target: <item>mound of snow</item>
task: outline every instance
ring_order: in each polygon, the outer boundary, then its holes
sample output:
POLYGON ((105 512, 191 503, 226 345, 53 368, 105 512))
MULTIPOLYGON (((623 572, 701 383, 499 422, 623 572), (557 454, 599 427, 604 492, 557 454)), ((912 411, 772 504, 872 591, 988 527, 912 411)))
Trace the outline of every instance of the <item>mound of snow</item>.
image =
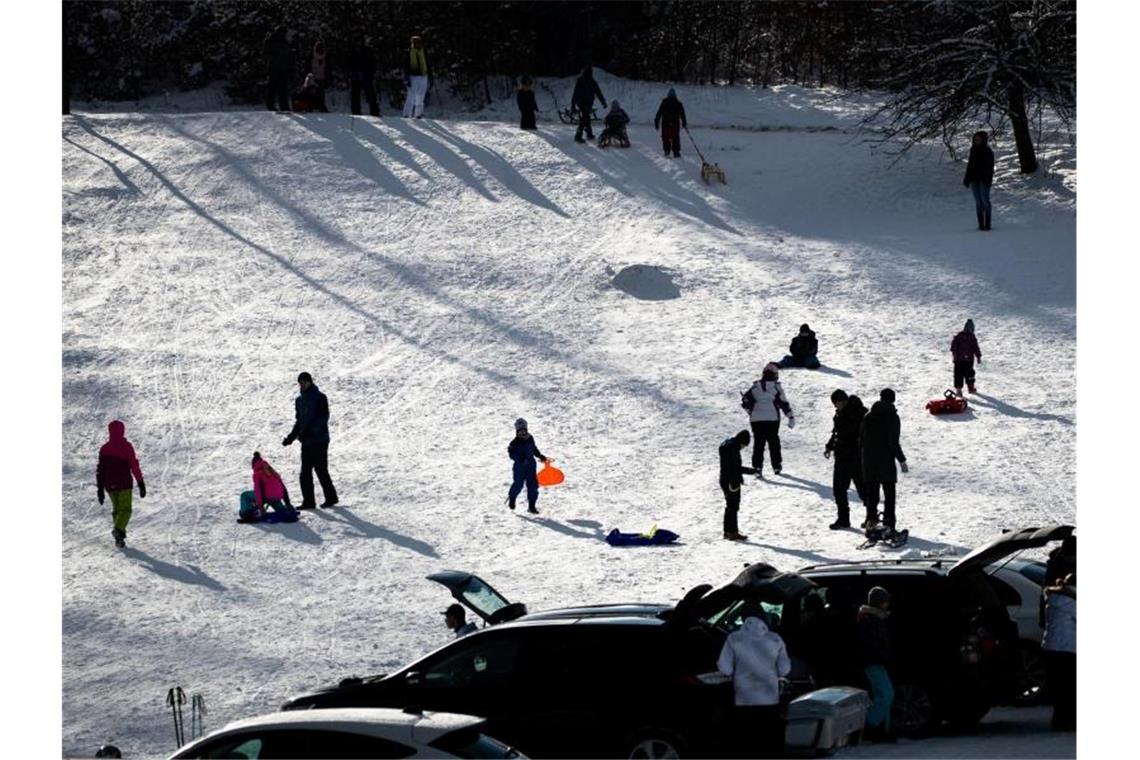
POLYGON ((625 267, 614 275, 612 282, 614 287, 636 298, 644 300, 669 300, 681 297, 681 291, 673 281, 673 276, 666 270, 660 267, 649 265, 636 264, 625 267))

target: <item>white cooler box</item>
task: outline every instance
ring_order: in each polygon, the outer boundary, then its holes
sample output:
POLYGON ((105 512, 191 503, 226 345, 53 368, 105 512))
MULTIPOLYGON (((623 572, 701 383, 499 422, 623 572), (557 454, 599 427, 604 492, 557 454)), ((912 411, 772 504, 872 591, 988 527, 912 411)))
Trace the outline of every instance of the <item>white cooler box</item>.
POLYGON ((829 752, 847 745, 852 736, 863 730, 870 701, 868 693, 861 689, 841 686, 820 689, 803 695, 790 702, 786 710, 785 744, 788 750, 801 750, 809 752, 829 752))

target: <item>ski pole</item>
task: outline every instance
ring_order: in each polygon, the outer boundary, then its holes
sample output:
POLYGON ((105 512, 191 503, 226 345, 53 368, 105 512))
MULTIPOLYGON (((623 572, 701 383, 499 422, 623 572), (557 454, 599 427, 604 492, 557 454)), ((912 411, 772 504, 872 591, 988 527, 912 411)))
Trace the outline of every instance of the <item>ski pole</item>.
POLYGON ((180 705, 185 702, 185 698, 182 688, 177 686, 169 689, 166 701, 167 706, 171 707, 174 724, 176 742, 178 748, 183 745, 183 736, 180 705))
POLYGON ((204 717, 206 713, 204 698, 200 693, 195 693, 192 697, 191 701, 192 707, 192 739, 200 738, 204 733, 204 717))

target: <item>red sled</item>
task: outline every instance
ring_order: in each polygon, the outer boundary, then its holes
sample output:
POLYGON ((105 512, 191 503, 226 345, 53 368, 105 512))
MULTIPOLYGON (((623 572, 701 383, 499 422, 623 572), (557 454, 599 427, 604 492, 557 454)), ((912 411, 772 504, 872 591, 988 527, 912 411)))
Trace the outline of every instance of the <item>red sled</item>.
POLYGON ((968 405, 966 399, 958 397, 954 391, 948 389, 944 393, 944 397, 940 399, 935 399, 928 402, 925 408, 933 415, 959 414, 966 411, 968 405))

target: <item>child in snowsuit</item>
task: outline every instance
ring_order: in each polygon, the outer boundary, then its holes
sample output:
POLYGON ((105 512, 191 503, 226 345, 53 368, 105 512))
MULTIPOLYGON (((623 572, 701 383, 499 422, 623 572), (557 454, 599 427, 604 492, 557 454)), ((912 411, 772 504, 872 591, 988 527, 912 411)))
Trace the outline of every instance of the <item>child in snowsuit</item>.
POLYGON ((240 494, 239 522, 258 522, 265 516, 265 506, 272 507, 275 512, 287 515, 295 514, 285 486, 280 476, 268 462, 261 457, 260 453, 255 451, 251 464, 254 489, 240 494))
POLYGON ((318 102, 320 91, 313 74, 309 73, 306 77, 303 84, 294 96, 293 103, 293 110, 297 112, 311 112, 317 110, 319 106, 318 102))
POLYGON ((521 117, 520 128, 524 130, 536 130, 536 113, 538 109, 532 83, 532 79, 528 76, 523 76, 516 98, 521 117))
POLYGON ((624 147, 629 147, 630 143, 625 126, 631 121, 616 99, 610 102, 610 108, 604 119, 605 128, 598 138, 598 147, 605 147, 615 141, 624 147))
POLYGON ((965 381, 971 394, 976 393, 975 382, 974 358, 980 363, 982 356, 974 331, 974 324, 972 319, 968 319, 965 324, 964 329, 953 337, 950 349, 953 360, 953 376, 954 386, 958 396, 962 396, 963 381, 965 381))
POLYGON ((108 424, 109 439, 100 449, 96 474, 98 502, 103 505, 106 493, 110 496, 113 509, 113 536, 118 547, 125 546, 126 529, 132 513, 132 501, 133 485, 137 480, 140 498, 145 498, 146 490, 142 472, 132 444, 125 437, 125 426, 123 422, 116 420, 108 424))
POLYGON ((800 326, 799 332, 792 340, 789 346, 789 353, 777 365, 784 368, 791 367, 802 367, 810 369, 817 369, 821 366, 817 357, 818 347, 818 341, 814 332, 810 329, 809 324, 805 323, 800 326))
POLYGON ((660 128, 665 157, 680 157, 680 147, 679 132, 682 127, 687 129, 687 121, 683 105, 677 97, 674 89, 670 88, 666 97, 662 101, 656 114, 654 120, 655 129, 660 128))
POLYGON ((754 439, 752 458, 752 465, 758 478, 762 476, 765 443, 769 447, 771 463, 775 473, 780 474, 782 467, 782 454, 779 436, 779 428, 781 411, 788 416, 789 427, 794 427, 795 421, 794 415, 778 380, 778 366, 770 362, 764 368, 761 379, 757 380, 744 395, 744 402, 749 413, 750 422, 754 439))
POLYGON ((994 165, 994 154, 988 146, 988 134, 985 130, 974 133, 963 184, 971 190, 976 202, 976 215, 979 230, 987 231, 991 229, 991 212, 990 191, 993 183, 994 165))
POLYGON ((516 437, 509 443, 508 454, 513 462, 513 481, 508 494, 508 505, 513 511, 516 507, 516 499, 525 484, 527 492, 528 512, 537 514, 536 504, 538 493, 536 458, 544 463, 548 460, 537 448, 535 441, 528 432, 526 419, 520 418, 515 421, 516 437))

